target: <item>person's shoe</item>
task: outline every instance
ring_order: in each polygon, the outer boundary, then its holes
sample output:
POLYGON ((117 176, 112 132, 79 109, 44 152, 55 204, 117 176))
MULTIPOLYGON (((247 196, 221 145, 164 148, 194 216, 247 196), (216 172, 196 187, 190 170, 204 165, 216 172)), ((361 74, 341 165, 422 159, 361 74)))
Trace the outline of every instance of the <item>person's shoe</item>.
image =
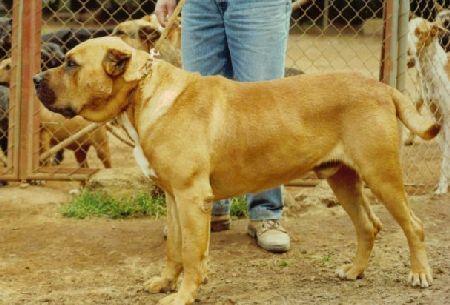
MULTIPOLYGON (((210 228, 211 232, 218 232, 226 230, 230 230, 231 222, 231 220, 230 215, 226 215, 216 216, 212 215, 211 219, 210 228)), ((167 239, 167 226, 166 224, 163 228, 163 233, 164 239, 167 239)))
POLYGON ((250 221, 247 228, 247 231, 249 235, 257 240, 257 244, 262 248, 270 252, 280 253, 287 252, 290 248, 290 238, 285 229, 281 225, 278 220, 265 220, 261 221, 250 221))
POLYGON ((211 232, 218 232, 226 230, 230 230, 231 223, 231 219, 229 214, 225 215, 222 215, 218 216, 212 215, 211 218, 211 232))

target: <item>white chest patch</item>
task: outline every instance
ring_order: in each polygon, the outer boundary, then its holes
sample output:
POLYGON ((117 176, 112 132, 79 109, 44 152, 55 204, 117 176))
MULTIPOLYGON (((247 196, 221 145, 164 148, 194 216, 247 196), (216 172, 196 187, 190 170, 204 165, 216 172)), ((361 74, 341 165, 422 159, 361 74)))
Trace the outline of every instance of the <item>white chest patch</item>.
POLYGON ((141 170, 146 177, 157 177, 155 172, 151 167, 147 158, 146 158, 140 143, 138 134, 136 130, 131 123, 126 113, 122 113, 119 118, 123 126, 127 132, 134 142, 135 147, 134 148, 133 153, 136 161, 141 170))

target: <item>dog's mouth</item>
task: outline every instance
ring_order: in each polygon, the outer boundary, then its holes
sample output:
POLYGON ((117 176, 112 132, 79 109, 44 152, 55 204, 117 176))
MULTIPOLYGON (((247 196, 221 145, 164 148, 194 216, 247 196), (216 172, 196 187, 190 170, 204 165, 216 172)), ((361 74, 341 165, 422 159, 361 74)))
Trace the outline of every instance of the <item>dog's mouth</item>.
POLYGON ((47 81, 44 80, 38 83, 35 83, 35 88, 37 95, 39 99, 46 108, 51 111, 62 115, 67 118, 72 118, 78 114, 72 107, 68 107, 60 108, 55 106, 56 99, 56 95, 54 91, 50 88, 47 81))
POLYGON ((64 116, 65 118, 69 119, 74 117, 78 114, 77 113, 74 109, 70 108, 61 108, 63 109, 53 107, 49 108, 47 107, 50 111, 58 113, 64 116))
POLYGON ((35 82, 35 90, 39 99, 47 108, 52 107, 56 100, 56 95, 54 91, 50 88, 47 81, 45 80, 41 80, 43 81, 35 82))
POLYGON ((75 110, 70 107, 63 108, 59 108, 49 105, 47 105, 43 103, 46 108, 51 111, 62 115, 66 118, 69 119, 74 117, 79 114, 75 111, 75 110))

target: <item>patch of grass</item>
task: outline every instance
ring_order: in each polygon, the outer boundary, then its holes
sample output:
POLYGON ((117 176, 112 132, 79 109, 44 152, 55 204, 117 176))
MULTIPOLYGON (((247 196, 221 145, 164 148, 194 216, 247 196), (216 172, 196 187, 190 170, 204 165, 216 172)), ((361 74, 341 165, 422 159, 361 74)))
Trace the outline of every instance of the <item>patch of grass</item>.
POLYGON ((325 264, 331 262, 332 258, 332 254, 329 253, 329 254, 324 255, 322 258, 322 263, 325 264))
MULTIPOLYGON (((60 211, 64 217, 82 219, 90 217, 102 217, 114 219, 148 216, 160 217, 166 215, 166 208, 164 196, 155 196, 145 193, 139 193, 132 197, 126 197, 117 199, 105 193, 86 190, 77 195, 68 203, 62 206, 60 211)), ((245 196, 231 198, 231 216, 240 218, 247 217, 247 205, 245 196)))
POLYGON ((283 260, 281 261, 280 261, 278 265, 280 266, 278 267, 284 267, 282 268, 287 267, 288 267, 289 264, 288 261, 283 260))
POLYGON ((231 200, 231 208, 230 212, 231 216, 232 216, 240 218, 247 217, 248 213, 247 204, 245 196, 241 196, 237 197, 233 197, 231 200))
POLYGON ((139 193, 132 197, 116 199, 109 195, 104 193, 85 190, 81 194, 76 196, 68 203, 62 206, 60 212, 66 217, 82 219, 89 217, 104 217, 113 219, 134 217, 147 216, 153 216, 158 217, 166 214, 166 209, 165 200, 163 196, 154 197, 146 193, 139 193))

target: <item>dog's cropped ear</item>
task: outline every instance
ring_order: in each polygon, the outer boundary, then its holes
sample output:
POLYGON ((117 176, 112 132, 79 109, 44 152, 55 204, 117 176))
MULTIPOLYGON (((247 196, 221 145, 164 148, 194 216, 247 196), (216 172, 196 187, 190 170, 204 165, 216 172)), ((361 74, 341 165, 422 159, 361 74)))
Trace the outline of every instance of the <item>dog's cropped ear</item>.
POLYGON ((122 75, 126 70, 129 63, 131 57, 131 53, 115 49, 109 49, 103 60, 102 65, 105 71, 109 76, 116 77, 122 75))
POLYGON ((417 17, 418 16, 414 13, 416 12, 410 11, 409 14, 409 20, 408 18, 409 21, 417 17))
POLYGON ((138 31, 138 35, 141 40, 146 42, 147 43, 155 43, 157 39, 161 36, 161 33, 156 29, 151 26, 147 25, 143 26, 141 26, 138 31))
POLYGON ((150 55, 146 52, 139 50, 133 50, 133 52, 130 60, 124 74, 124 80, 128 82, 137 81, 141 79, 148 73, 150 68, 148 64, 149 63, 150 55))

